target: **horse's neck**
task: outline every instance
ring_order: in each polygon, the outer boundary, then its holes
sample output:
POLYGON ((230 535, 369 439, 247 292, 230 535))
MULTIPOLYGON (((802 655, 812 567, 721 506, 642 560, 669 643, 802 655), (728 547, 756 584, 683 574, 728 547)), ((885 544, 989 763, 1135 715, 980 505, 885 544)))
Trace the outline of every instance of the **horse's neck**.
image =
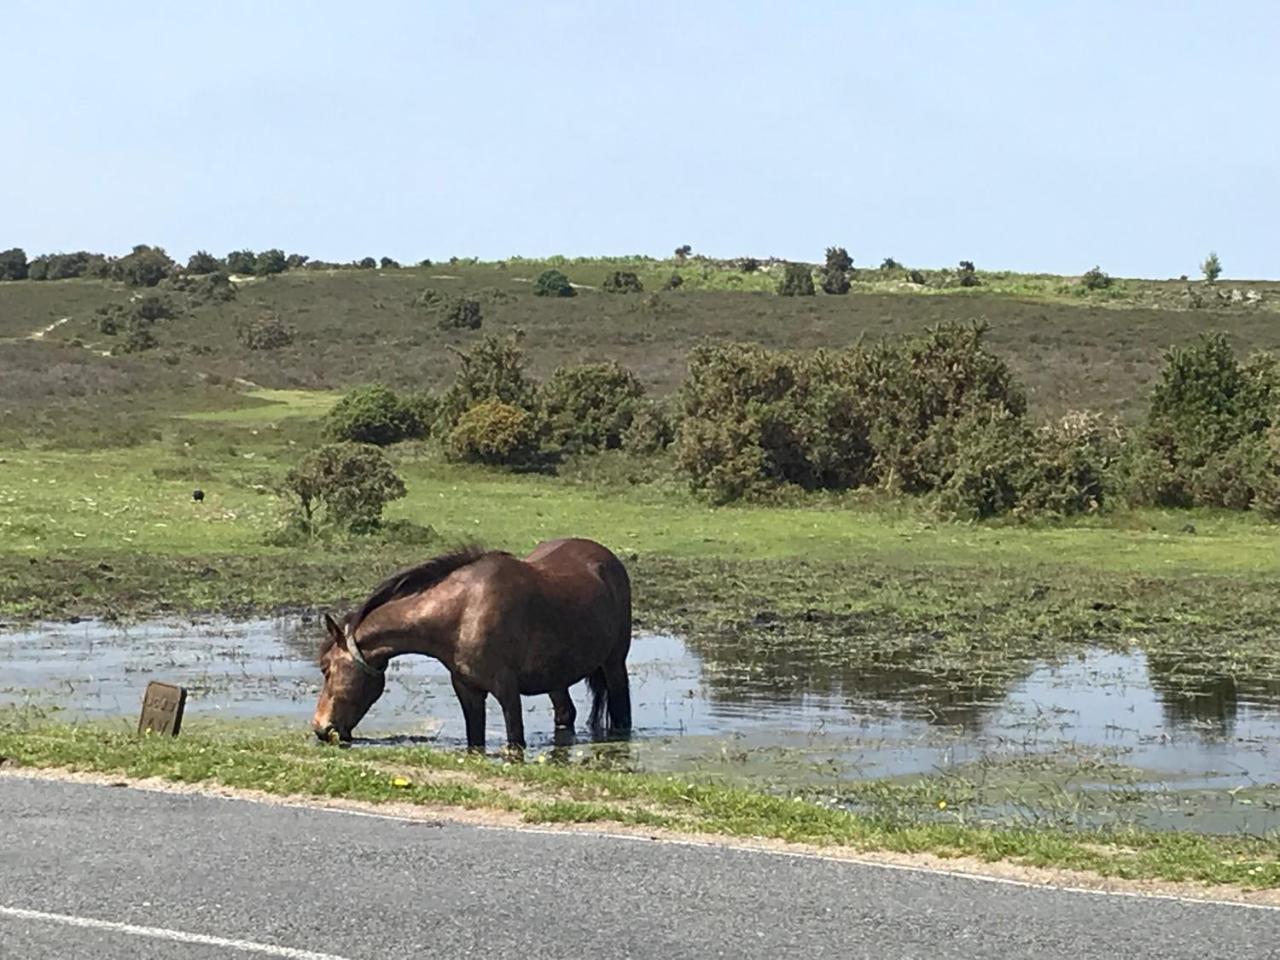
POLYGON ((376 609, 362 625, 359 631, 360 646, 366 656, 393 658, 408 654, 418 654, 430 656, 449 665, 453 660, 456 631, 449 604, 431 598, 429 593, 390 602, 376 609))

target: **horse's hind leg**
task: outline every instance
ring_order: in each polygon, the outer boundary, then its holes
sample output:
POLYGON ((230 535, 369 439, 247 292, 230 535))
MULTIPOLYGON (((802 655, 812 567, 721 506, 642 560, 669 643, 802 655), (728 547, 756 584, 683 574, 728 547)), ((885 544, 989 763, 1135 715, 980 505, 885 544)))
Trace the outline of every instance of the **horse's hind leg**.
POLYGON ((576 719, 576 709, 568 688, 550 692, 550 698, 553 704, 554 718, 554 725, 556 730, 573 730, 576 719))
POLYGON ((631 704, 629 689, 629 679, 624 658, 619 658, 616 662, 608 663, 603 667, 604 676, 607 692, 607 708, 609 716, 609 733, 625 733, 630 731, 632 725, 631 704))

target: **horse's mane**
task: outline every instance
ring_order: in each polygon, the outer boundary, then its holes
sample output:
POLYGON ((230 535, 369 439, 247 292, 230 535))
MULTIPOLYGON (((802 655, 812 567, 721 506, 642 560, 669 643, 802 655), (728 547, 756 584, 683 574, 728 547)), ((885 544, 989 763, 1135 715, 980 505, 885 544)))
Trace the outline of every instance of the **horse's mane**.
MULTIPOLYGON (((478 545, 468 545, 436 556, 418 565, 396 572, 376 586, 370 595, 357 611, 346 616, 341 624, 345 630, 354 631, 367 616, 379 607, 393 600, 422 592, 441 581, 454 572, 475 562, 490 552, 478 545)), ((321 656, 334 644, 334 638, 326 633, 320 650, 321 656)))

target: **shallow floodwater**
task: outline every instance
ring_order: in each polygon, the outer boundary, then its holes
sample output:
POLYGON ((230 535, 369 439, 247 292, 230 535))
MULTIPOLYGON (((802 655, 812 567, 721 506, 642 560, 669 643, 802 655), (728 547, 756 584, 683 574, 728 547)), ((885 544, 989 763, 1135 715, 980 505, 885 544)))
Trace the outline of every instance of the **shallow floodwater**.
MULTIPOLYGON (((950 790, 967 783, 986 813, 1082 822, 1125 822, 1257 833, 1280 827, 1274 788, 1280 783, 1280 690, 1273 684, 1242 684, 1225 677, 1173 692, 1142 654, 1095 650, 1055 663, 1031 664, 1019 680, 1000 688, 951 685, 903 670, 813 680, 704 658, 673 636, 640 635, 630 657, 635 731, 624 751, 626 761, 657 771, 698 770, 764 786, 809 788, 829 794, 832 802, 865 805, 848 786, 871 779, 936 777, 950 790), (1043 786, 1039 800, 1026 800, 1028 783, 1043 786)), ((123 627, 93 622, 48 625, 0 635, 0 705, 31 704, 75 717, 137 716, 143 688, 153 678, 189 687, 187 717, 283 718, 306 736, 321 677, 313 658, 320 625, 294 620, 159 622, 123 627)), ((391 667, 386 693, 356 732, 364 738, 377 739, 427 738, 447 747, 464 745, 462 718, 444 668, 427 658, 400 658, 391 667)), ((527 697, 526 734, 534 752, 552 745, 551 708, 547 697, 527 697)), ((490 748, 503 743, 501 713, 490 700, 488 722, 490 748)), ((587 709, 585 684, 573 689, 582 720, 587 709)))

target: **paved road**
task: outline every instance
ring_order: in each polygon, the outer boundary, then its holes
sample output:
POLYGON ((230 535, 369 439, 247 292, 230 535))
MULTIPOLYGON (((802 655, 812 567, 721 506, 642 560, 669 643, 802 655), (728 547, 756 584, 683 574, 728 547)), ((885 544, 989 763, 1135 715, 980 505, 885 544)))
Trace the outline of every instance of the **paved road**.
POLYGON ((402 821, 206 797, 0 777, 0 959, 82 958, 191 960, 216 957, 373 958, 699 958, 1029 958, 1280 958, 1280 910, 1050 891, 924 873, 760 853, 583 835, 533 833, 402 821))

